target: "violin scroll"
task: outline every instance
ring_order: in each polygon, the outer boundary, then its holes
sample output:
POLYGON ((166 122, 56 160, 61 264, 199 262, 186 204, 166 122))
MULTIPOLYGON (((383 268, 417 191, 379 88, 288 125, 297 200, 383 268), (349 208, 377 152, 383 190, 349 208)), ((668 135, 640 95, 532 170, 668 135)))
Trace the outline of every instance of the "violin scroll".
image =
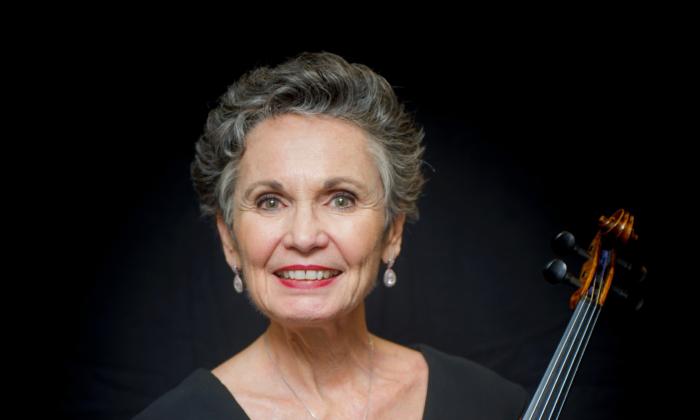
POLYGON ((630 240, 638 240, 638 235, 633 230, 634 220, 634 216, 623 209, 619 209, 611 216, 607 219, 604 215, 599 217, 599 227, 603 236, 615 238, 621 245, 626 245, 630 240))

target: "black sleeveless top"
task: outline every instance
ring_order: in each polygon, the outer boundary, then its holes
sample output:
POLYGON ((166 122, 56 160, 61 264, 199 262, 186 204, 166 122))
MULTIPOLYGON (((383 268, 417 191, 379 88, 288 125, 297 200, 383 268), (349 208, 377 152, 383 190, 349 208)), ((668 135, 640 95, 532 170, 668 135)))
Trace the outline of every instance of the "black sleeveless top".
MULTIPOLYGON (((429 368, 428 388, 423 420, 463 419, 508 420, 518 419, 524 411, 530 397, 523 387, 508 380, 489 369, 465 358, 448 354, 422 343, 417 343, 409 346, 421 352, 425 358, 429 368)), ((210 370, 199 367, 178 385, 154 401, 143 411, 132 420, 244 420, 249 418, 229 391, 210 370)))

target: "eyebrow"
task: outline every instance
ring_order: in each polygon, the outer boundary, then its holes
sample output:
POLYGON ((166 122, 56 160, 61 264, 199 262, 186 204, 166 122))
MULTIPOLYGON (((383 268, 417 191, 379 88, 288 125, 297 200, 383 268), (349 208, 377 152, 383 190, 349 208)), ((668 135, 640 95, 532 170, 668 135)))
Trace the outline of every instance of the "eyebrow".
MULTIPOLYGON (((340 176, 327 179, 323 185, 323 189, 331 189, 343 183, 347 183, 353 185, 365 193, 367 190, 363 183, 352 178, 340 176)), ((248 199, 252 192, 259 186, 266 186, 274 190, 283 191, 285 190, 283 184, 275 180, 263 180, 252 183, 245 191, 244 198, 248 199)))

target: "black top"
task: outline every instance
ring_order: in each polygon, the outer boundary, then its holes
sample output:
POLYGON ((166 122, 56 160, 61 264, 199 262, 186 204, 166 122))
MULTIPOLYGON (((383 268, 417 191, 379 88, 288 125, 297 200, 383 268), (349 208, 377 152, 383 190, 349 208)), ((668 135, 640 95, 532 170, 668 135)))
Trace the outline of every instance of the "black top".
MULTIPOLYGON (((524 412, 529 396, 523 387, 505 379, 491 370, 472 361, 455 355, 450 355, 425 344, 417 343, 409 346, 423 353, 429 368, 428 388, 423 420, 462 419, 486 419, 490 420, 505 419, 511 420, 516 419, 524 412)), ((178 385, 157 399, 132 420, 195 420, 231 420, 248 419, 248 417, 229 391, 209 369, 198 368, 178 385)))

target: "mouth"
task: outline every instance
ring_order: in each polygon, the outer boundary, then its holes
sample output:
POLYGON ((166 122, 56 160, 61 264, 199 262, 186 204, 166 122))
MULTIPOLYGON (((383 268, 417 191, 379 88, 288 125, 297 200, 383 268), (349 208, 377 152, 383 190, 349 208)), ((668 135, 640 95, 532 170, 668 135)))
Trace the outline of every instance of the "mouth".
POLYGON ((292 271, 279 271, 274 273, 280 283, 284 286, 291 289, 316 289, 325 287, 334 283, 336 279, 338 279, 343 272, 339 270, 323 270, 319 271, 311 270, 296 270, 292 271))
POLYGON ((334 278, 343 273, 341 270, 280 270, 273 273, 279 278, 284 280, 299 281, 305 281, 309 282, 326 280, 330 278, 334 278))

